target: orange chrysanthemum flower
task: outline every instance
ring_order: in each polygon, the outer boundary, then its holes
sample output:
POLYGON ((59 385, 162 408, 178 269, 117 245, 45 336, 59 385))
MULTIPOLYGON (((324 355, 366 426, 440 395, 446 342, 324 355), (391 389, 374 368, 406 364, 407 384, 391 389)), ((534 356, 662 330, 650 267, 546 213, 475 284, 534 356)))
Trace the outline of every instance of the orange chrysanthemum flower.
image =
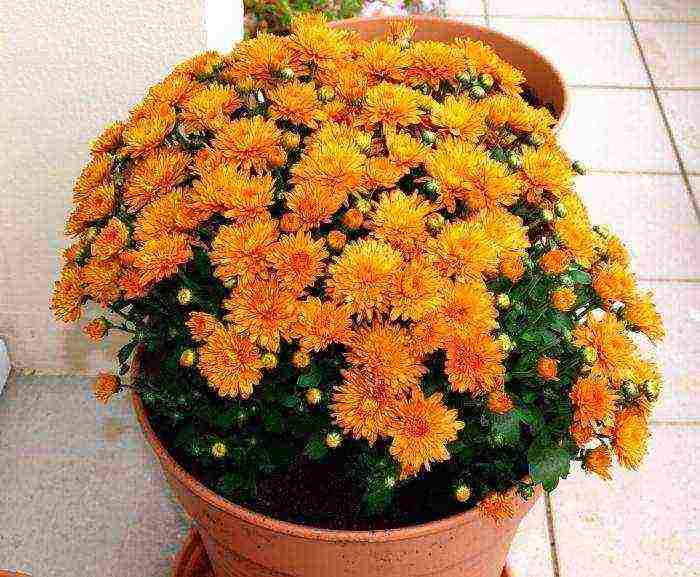
POLYGON ((293 235, 287 235, 280 237, 276 247, 270 256, 270 263, 275 270, 281 285, 295 293, 299 294, 307 287, 312 285, 325 271, 325 260, 328 256, 323 238, 314 241, 309 233, 300 231, 293 235))
POLYGON ((134 267, 141 273, 140 280, 141 284, 145 286, 151 283, 156 283, 177 273, 180 266, 188 262, 193 256, 190 239, 182 234, 172 234, 160 238, 147 241, 139 251, 134 262, 134 267))
POLYGON ((595 432, 592 426, 582 424, 578 421, 573 421, 570 427, 570 435, 578 447, 581 448, 585 447, 594 437, 595 432))
POLYGON ((545 146, 537 148, 526 147, 523 152, 521 177, 525 180, 527 189, 539 193, 545 191, 557 199, 571 192, 573 184, 573 178, 574 174, 571 168, 571 162, 566 158, 558 147, 552 146, 545 146))
POLYGON ((126 124, 122 122, 114 122, 107 127, 93 142, 90 149, 93 155, 98 156, 107 153, 111 153, 117 150, 122 144, 122 135, 126 126, 126 124))
POLYGON ((251 118, 243 118, 226 124, 218 131, 213 143, 213 147, 223 158, 235 168, 246 170, 254 169, 259 173, 282 164, 286 158, 286 154, 281 145, 282 133, 273 120, 266 120, 259 116, 251 118))
POLYGON ((593 288, 603 301, 609 305, 619 302, 628 302, 634 298, 636 289, 634 277, 630 271, 618 263, 612 263, 610 264, 597 266, 594 270, 592 276, 592 284, 593 288))
POLYGON ((539 261, 540 268, 547 274, 552 275, 561 274, 567 271, 571 264, 571 260, 569 256, 565 251, 558 249, 551 249, 541 257, 539 261))
POLYGON ((108 325, 106 320, 102 317, 98 317, 89 322, 83 329, 83 331, 91 341, 99 341, 103 339, 107 334, 108 330, 108 325))
POLYGON ((122 220, 113 217, 100 232, 91 244, 91 253, 94 257, 104 260, 112 258, 125 247, 129 239, 129 230, 122 220))
POLYGON ((210 337, 217 329, 223 326, 215 316, 201 311, 194 311, 190 313, 188 320, 185 323, 193 340, 200 342, 204 341, 210 337))
POLYGON ((102 260, 92 257, 82 269, 82 277, 85 287, 85 294, 91 297, 103 306, 105 306, 115 301, 119 296, 118 280, 121 272, 121 263, 116 259, 102 260))
POLYGON ((578 378, 571 390, 570 397, 575 409, 574 419, 584 426, 591 426, 597 423, 610 423, 615 408, 616 394, 610 389, 607 379, 599 375, 593 374, 591 376, 578 378))
POLYGON ((443 300, 438 312, 446 321, 451 334, 469 334, 473 335, 488 332, 493 329, 496 324, 497 313, 493 299, 483 282, 478 281, 449 283, 443 293, 443 300))
POLYGON ((139 212, 134 227, 134 239, 141 243, 156 239, 176 232, 180 232, 177 222, 178 216, 182 208, 182 198, 183 196, 181 191, 175 191, 160 198, 152 202, 139 212))
POLYGON ((403 77, 405 68, 409 65, 410 59, 407 53, 398 46, 385 41, 374 41, 361 47, 358 61, 358 65, 363 72, 379 81, 400 81, 403 77))
POLYGON ((86 193, 86 195, 78 204, 75 210, 70 217, 66 228, 66 232, 71 235, 76 235, 83 231, 88 224, 101 219, 107 216, 113 212, 115 204, 115 188, 113 184, 104 184, 86 193))
POLYGON ((602 249, 607 258, 610 262, 617 263, 624 267, 629 266, 629 254, 625 246, 617 236, 611 234, 604 241, 602 249))
POLYGON ((607 313, 600 319, 596 319, 593 315, 589 315, 584 323, 574 330, 574 343, 580 347, 589 346, 594 348, 597 354, 597 359, 595 365, 603 374, 608 376, 614 383, 618 383, 629 376, 630 368, 630 360, 633 356, 634 345, 625 333, 625 327, 614 315, 607 313))
POLYGON ((293 323, 297 320, 298 306, 295 293, 283 287, 274 276, 265 281, 258 281, 241 285, 231 293, 230 298, 224 300, 223 306, 229 311, 225 318, 233 323, 233 329, 238 332, 247 333, 253 341, 275 353, 279 348, 281 336, 287 340, 291 338, 293 323))
POLYGON ((515 252, 521 255, 524 250, 530 247, 527 227, 525 227, 521 218, 500 207, 485 208, 476 214, 470 219, 483 225, 486 234, 490 241, 497 247, 499 256, 502 258, 504 252, 515 252))
POLYGON ((450 95, 441 103, 434 104, 431 111, 431 121, 438 128, 443 130, 453 136, 468 142, 475 143, 486 133, 485 110, 468 99, 463 97, 457 98, 450 95))
POLYGON ((214 83, 200 89, 189 96, 182 105, 181 121, 186 132, 192 132, 206 130, 219 130, 229 121, 230 115, 243 105, 240 98, 233 88, 214 83))
POLYGON ((106 404, 111 398, 115 394, 121 389, 121 380, 117 375, 104 373, 100 373, 96 379, 92 384, 92 388, 95 398, 101 403, 106 404))
POLYGON ((474 395, 491 392, 500 388, 503 384, 505 369, 502 363, 504 354, 498 343, 491 336, 484 334, 475 334, 473 335, 457 335, 449 339, 446 348, 447 354, 446 371, 453 390, 459 392, 469 392, 474 395))
POLYGON ((268 219, 255 221, 242 226, 222 226, 213 241, 210 256, 212 262, 215 266, 215 276, 225 282, 238 277, 241 283, 248 283, 258 278, 266 279, 269 275, 270 257, 276 246, 278 233, 275 221, 268 219))
POLYGON ((408 320, 419 320, 429 313, 437 310, 443 299, 441 291, 445 284, 444 279, 439 275, 438 271, 428 264, 418 261, 413 261, 404 265, 396 278, 396 282, 392 288, 389 296, 391 307, 390 317, 392 321, 399 319, 408 320))
POLYGON ((379 124, 392 128, 399 126, 408 126, 418 124, 421 118, 420 104, 422 95, 416 91, 401 84, 392 84, 384 82, 367 90, 365 98, 362 117, 365 125, 369 128, 379 124))
POLYGON ((567 194, 560 200, 566 211, 566 217, 555 220, 555 231, 560 238, 564 245, 573 256, 577 263, 587 268, 591 266, 595 259, 597 250, 600 244, 590 225, 586 210, 579 198, 572 194, 567 194))
POLYGON ((372 214, 368 227, 376 237, 386 242, 407 256, 415 255, 421 252, 428 237, 426 226, 426 218, 434 209, 431 204, 415 193, 409 196, 400 191, 396 190, 382 195, 375 210, 372 214))
POLYGON ((455 76, 467 69, 467 63, 464 55, 447 44, 435 41, 421 41, 413 44, 409 49, 410 63, 405 75, 406 81, 413 86, 420 86, 426 84, 438 89, 441 82, 454 82, 455 76))
POLYGON ((136 158, 151 152, 160 146, 173 129, 176 122, 176 114, 173 108, 166 104, 157 104, 145 103, 137 116, 126 127, 122 135, 123 144, 122 151, 136 158))
POLYGON ((301 350, 318 352, 334 343, 346 343, 350 340, 352 323, 347 306, 338 306, 332 302, 323 302, 314 296, 300 304, 298 315, 293 328, 293 336, 299 338, 301 350))
POLYGON ((518 282, 523 276, 525 272, 525 265, 523 260, 524 254, 518 251, 504 251, 501 256, 499 266, 499 270, 501 274, 513 283, 518 282))
POLYGON ((308 183, 304 185, 295 187, 286 197, 287 205, 297 219, 301 230, 310 230, 318 227, 329 220, 340 208, 347 198, 347 193, 334 190, 328 190, 315 183, 308 183))
POLYGON ((347 194, 358 189, 362 179, 365 157, 359 151, 355 144, 347 141, 315 146, 305 154, 299 162, 292 168, 292 184, 303 184, 310 180, 326 192, 334 195, 347 194))
POLYGON ((526 81, 523 73, 499 57, 491 47, 481 41, 458 38, 455 43, 457 50, 472 68, 479 74, 487 74, 491 75, 505 94, 512 95, 518 95, 521 91, 521 85, 526 81))
POLYGON ((399 133, 388 130, 386 136, 386 143, 390 162, 405 172, 424 163, 430 149, 421 141, 412 137, 408 134, 403 132, 399 133))
POLYGON ((350 56, 352 35, 348 31, 332 29, 327 26, 323 20, 298 19, 291 25, 294 32, 291 43, 296 60, 312 68, 317 65, 342 61, 350 56))
POLYGON ((216 70, 220 69, 223 64, 223 60, 221 55, 214 51, 209 51, 197 55, 183 62, 174 68, 173 74, 183 75, 193 80, 205 79, 212 76, 216 70))
POLYGON ((514 406, 511 396, 504 391, 497 390, 489 393, 488 398, 487 405, 490 411, 499 414, 504 414, 512 410, 514 406))
POLYGON ((307 83, 292 82, 287 84, 283 84, 271 91, 269 97, 271 102, 270 117, 276 120, 285 120, 297 125, 302 125, 314 129, 318 126, 319 122, 325 118, 313 84, 307 83))
POLYGON ((451 276, 456 275, 475 280, 479 280, 486 271, 495 269, 497 262, 496 246, 489 242, 483 227, 480 223, 455 220, 446 224, 435 239, 429 239, 427 247, 428 255, 430 260, 444 276, 451 276))
POLYGON ((657 342, 661 340, 665 337, 665 331, 661 317, 657 311, 653 302, 651 293, 647 293, 643 295, 635 296, 627 301, 623 311, 624 320, 637 330, 642 332, 653 342, 657 342))
POLYGON ((229 66, 222 73, 223 78, 231 82, 235 83, 243 79, 251 79, 256 87, 266 87, 273 84, 281 70, 285 68, 299 69, 293 62, 289 39, 265 33, 261 33, 254 38, 248 39, 238 44, 229 66))
POLYGON ((389 305, 389 292, 394 283, 402 259, 399 253, 389 245, 377 240, 363 239, 347 244, 341 255, 329 266, 330 277, 327 282, 327 290, 335 301, 346 303, 351 311, 360 318, 372 319, 375 314, 385 312, 389 305))
POLYGON ((422 467, 429 471, 431 463, 449 460, 450 455, 447 449, 447 444, 457 439, 458 433, 465 425, 458 418, 457 410, 448 408, 444 405, 441 393, 435 393, 426 399, 420 389, 414 389, 410 399, 400 402, 396 409, 396 418, 389 424, 388 433, 392 440, 390 453, 401 464, 401 477, 405 478, 418 472, 422 467))
POLYGON ((377 375, 366 369, 354 368, 343 373, 343 382, 334 389, 333 402, 331 409, 335 421, 347 434, 351 434, 356 438, 366 438, 370 444, 374 444, 379 436, 383 436, 387 434, 390 423, 395 418, 399 401, 404 397, 404 393, 377 375))
POLYGON ((73 188, 73 202, 78 204, 85 200, 99 187, 108 184, 111 177, 113 162, 111 156, 105 153, 101 153, 96 155, 83 169, 80 175, 76 181, 73 188))
POLYGON ((545 356, 539 358, 537 365, 537 372, 540 377, 545 380, 556 380, 558 377, 558 360, 556 359, 545 356))
POLYGON ((410 338, 406 330, 400 326, 375 322, 369 327, 363 326, 356 330, 350 337, 349 346, 346 358, 351 365, 368 369, 378 378, 384 381, 397 390, 407 390, 413 386, 417 386, 426 370, 419 362, 412 352, 410 338))
POLYGON ((186 73, 173 72, 160 83, 152 87, 149 91, 148 96, 148 100, 161 104, 166 104, 173 107, 177 106, 181 107, 199 87, 198 83, 186 73))
POLYGON ((220 326, 208 337, 204 344, 198 351, 198 367, 200 371, 212 387, 216 389, 220 396, 226 396, 247 398, 252 394, 253 388, 259 381, 261 377, 261 362, 258 349, 247 337, 237 334, 232 328, 220 326))
POLYGON ((570 311, 576 303, 577 299, 577 295, 573 288, 569 287, 561 287, 552 292, 551 298, 552 306, 562 312, 570 311))
POLYGON ((404 171, 399 167, 394 164, 386 157, 382 156, 378 157, 371 157, 366 161, 361 182, 361 186, 364 190, 371 191, 381 188, 390 189, 395 187, 400 178, 404 175, 404 171))
POLYGON ((477 504, 477 508, 482 517, 493 520, 498 525, 503 521, 512 518, 515 513, 514 501, 512 495, 507 493, 495 492, 491 492, 484 497, 484 499, 477 504))
POLYGON ((55 282, 51 304, 51 308, 54 314, 57 319, 67 323, 79 320, 82 314, 82 306, 85 295, 84 284, 80 268, 78 266, 69 263, 62 270, 59 279, 55 282))
POLYGON ((492 159, 483 151, 475 148, 466 141, 451 138, 440 143, 435 153, 426 160, 426 171, 438 183, 440 190, 440 202, 451 212, 455 212, 457 199, 464 201, 471 211, 475 211, 486 207, 509 206, 518 200, 521 190, 521 182, 515 174, 509 174, 508 170, 503 164, 492 159))
POLYGON ((191 157, 183 151, 176 149, 159 149, 148 155, 135 164, 128 177, 124 191, 124 200, 130 212, 135 213, 149 203, 173 191, 186 177, 191 157))
POLYGON ((617 413, 615 417, 615 425, 613 431, 612 442, 618 461, 623 467, 634 470, 638 469, 647 453, 649 430, 647 420, 641 412, 633 407, 629 407, 617 413))
POLYGON ((411 328, 412 345, 412 349, 416 357, 421 358, 443 346, 447 335, 451 332, 448 322, 437 310, 436 312, 427 314, 413 324, 411 328))
POLYGON ((611 480, 612 478, 610 471, 612 463, 612 459, 610 451, 606 446, 601 444, 593 449, 587 451, 581 464, 582 469, 589 473, 593 473, 605 480, 611 480))

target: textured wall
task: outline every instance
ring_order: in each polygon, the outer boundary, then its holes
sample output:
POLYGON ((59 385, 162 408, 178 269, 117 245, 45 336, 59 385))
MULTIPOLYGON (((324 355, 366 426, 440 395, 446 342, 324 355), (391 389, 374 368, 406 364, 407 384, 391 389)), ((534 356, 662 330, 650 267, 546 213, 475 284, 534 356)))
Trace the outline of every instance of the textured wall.
POLYGON ((89 143, 107 123, 124 116, 150 86, 162 78, 175 63, 205 48, 202 0, 14 0, 0 3, 0 231, 0 336, 7 341, 14 366, 49 372, 92 372, 97 368, 111 366, 111 352, 97 351, 75 328, 55 324, 47 311, 47 303, 59 264, 58 250, 67 244, 62 235, 62 224, 69 206, 72 184, 87 159, 89 143))

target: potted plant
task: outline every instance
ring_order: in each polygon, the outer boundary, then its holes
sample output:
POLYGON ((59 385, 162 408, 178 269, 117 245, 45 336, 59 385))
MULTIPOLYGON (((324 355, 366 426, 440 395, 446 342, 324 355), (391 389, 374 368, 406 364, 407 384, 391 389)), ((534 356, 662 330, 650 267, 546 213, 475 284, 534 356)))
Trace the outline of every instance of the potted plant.
POLYGON ((650 296, 637 290, 623 243, 608 230, 592 226, 574 188, 574 175, 584 169, 561 150, 551 129, 557 122, 546 107, 534 107, 521 97, 526 77, 481 41, 459 38, 447 43, 415 39, 412 21, 388 20, 386 40, 364 41, 357 32, 329 27, 321 17, 296 18, 291 37, 264 35, 243 42, 228 56, 204 53, 180 65, 120 122, 109 127, 92 145, 92 159, 77 181, 66 231, 77 239, 64 253, 65 261, 51 305, 59 320, 78 322, 88 300, 106 309, 84 328, 95 341, 117 329, 133 336, 118 354, 118 372, 98 376, 93 389, 101 402, 131 387, 137 415, 178 499, 195 521, 217 577, 292 575, 494 577, 499 575, 518 523, 543 488, 551 492, 575 463, 607 480, 613 461, 635 470, 646 453, 650 409, 660 390, 659 370, 637 351, 632 332, 657 341, 664 333, 650 296))

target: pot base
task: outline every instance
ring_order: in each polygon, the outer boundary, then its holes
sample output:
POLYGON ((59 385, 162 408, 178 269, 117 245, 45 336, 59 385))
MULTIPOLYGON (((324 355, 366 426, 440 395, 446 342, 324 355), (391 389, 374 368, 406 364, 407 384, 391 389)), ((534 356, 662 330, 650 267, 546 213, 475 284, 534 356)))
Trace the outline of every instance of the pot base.
MULTIPOLYGON (((214 573, 205 550, 198 531, 193 527, 189 532, 184 544, 176 560, 173 568, 172 577, 215 577, 214 573)), ((512 577, 508 567, 504 567, 503 572, 501 577, 512 577)), ((2 577, 2 573, 0 570, 0 577, 2 577)))

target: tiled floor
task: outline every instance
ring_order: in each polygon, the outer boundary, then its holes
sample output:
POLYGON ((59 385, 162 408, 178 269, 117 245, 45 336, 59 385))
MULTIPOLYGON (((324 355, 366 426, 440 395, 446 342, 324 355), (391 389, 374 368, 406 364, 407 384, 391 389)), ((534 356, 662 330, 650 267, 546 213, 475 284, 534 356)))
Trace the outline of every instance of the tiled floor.
MULTIPOLYGON (((669 334, 662 346, 650 352, 659 358, 668 383, 655 413, 654 436, 649 459, 639 473, 618 473, 608 485, 575 471, 550 499, 541 499, 523 523, 510 556, 517 577, 700 577, 700 374, 700 21, 699 0, 580 0, 572 3, 547 0, 446 0, 450 15, 519 36, 555 61, 571 87, 572 108, 560 138, 569 152, 589 166, 592 172, 579 180, 579 189, 595 222, 610 224, 633 249, 633 263, 644 287, 654 291, 669 334)), ((163 479, 124 399, 105 408, 94 405, 85 378, 14 377, 0 400, 0 568, 26 570, 38 577, 164 577, 188 524, 164 485, 163 479)))

